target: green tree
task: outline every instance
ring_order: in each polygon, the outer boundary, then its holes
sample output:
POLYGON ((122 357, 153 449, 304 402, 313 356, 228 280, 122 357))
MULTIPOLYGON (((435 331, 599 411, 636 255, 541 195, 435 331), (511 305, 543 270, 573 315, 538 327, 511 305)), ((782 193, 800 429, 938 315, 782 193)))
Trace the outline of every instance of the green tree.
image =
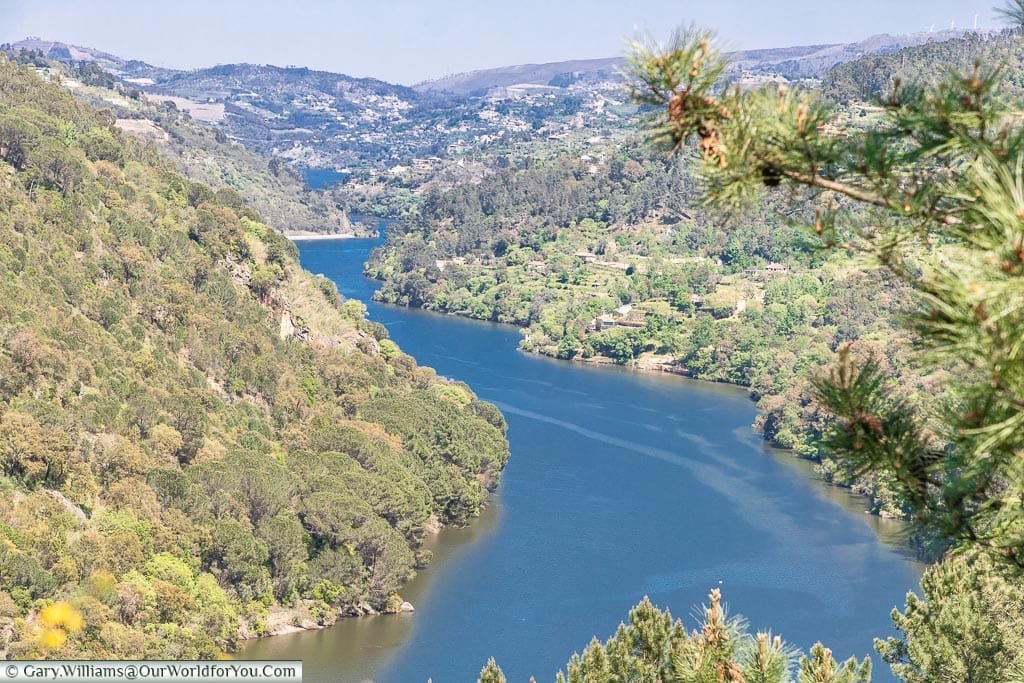
MULTIPOLYGON (((556 680, 561 683, 790 683, 799 653, 771 633, 749 634, 742 617, 728 617, 722 604, 720 591, 716 589, 709 594, 709 604, 701 609, 702 618, 693 631, 688 634, 680 620, 654 606, 646 597, 630 611, 627 622, 620 625, 613 636, 603 643, 594 638, 582 653, 572 655, 565 671, 557 673, 556 680)), ((870 660, 859 662, 853 658, 840 664, 834 661, 829 650, 818 643, 811 649, 811 656, 799 659, 799 683, 866 683, 870 676, 870 660)), ((482 671, 478 681, 504 681, 505 677, 492 657, 482 671)))
POLYGON ((955 558, 929 568, 921 581, 922 597, 909 592, 904 613, 893 610, 892 619, 901 636, 876 641, 876 648, 897 675, 909 683, 1000 683, 1008 681, 1024 681, 1024 585, 1008 581, 992 570, 991 560, 981 554, 969 559, 955 558))
POLYGON ((624 364, 635 359, 646 346, 644 336, 640 329, 619 327, 614 327, 593 336, 590 341, 596 351, 601 354, 613 358, 616 362, 624 364))
POLYGON ((44 137, 30 148, 27 157, 26 165, 33 177, 45 187, 58 190, 65 194, 72 192, 83 172, 82 162, 65 144, 52 138, 44 137))
POLYGON ((871 663, 867 657, 861 663, 852 658, 842 663, 837 662, 833 657, 831 651, 819 642, 810 649, 810 657, 801 657, 797 679, 798 683, 867 683, 870 679, 871 663))
MULTIPOLYGON (((909 506, 926 537, 954 547, 946 561, 929 570, 921 584, 926 597, 908 596, 906 611, 892 616, 903 637, 876 642, 876 647, 900 678, 909 682, 1022 680, 1021 572, 1024 563, 1024 347, 1020 342, 1024 321, 1024 137, 1019 115, 1000 94, 1001 68, 977 62, 971 71, 921 86, 896 83, 872 125, 844 125, 838 110, 813 92, 776 86, 745 90, 721 87, 726 65, 706 33, 690 30, 678 33, 668 51, 638 45, 631 58, 634 96, 657 109, 649 123, 653 139, 681 152, 694 139, 709 202, 716 207, 736 207, 783 186, 815 210, 807 219, 826 247, 843 246, 868 257, 917 295, 906 319, 916 342, 911 359, 919 371, 932 373, 942 394, 943 412, 928 412, 899 393, 888 368, 869 354, 842 346, 835 369, 815 383, 818 401, 836 417, 822 444, 848 473, 885 480, 909 506)), ((801 667, 801 682, 860 675, 857 667, 834 670, 821 650, 801 667)), ((1008 13, 1024 25, 1024 1, 1014 0, 1008 13)), ((805 317, 805 311, 786 311, 789 325, 805 317)), ((813 295, 802 306, 814 310, 813 295)))
POLYGON ((31 147, 39 136, 39 131, 32 123, 17 115, 5 114, 0 117, 0 158, 10 164, 19 171, 25 167, 31 147))
POLYGON ((110 131, 103 128, 93 127, 85 133, 80 142, 88 158, 94 160, 103 160, 115 162, 121 162, 123 158, 123 148, 110 131))
POLYGON ((5 475, 16 478, 31 488, 40 485, 58 487, 63 483, 71 468, 75 452, 67 433, 59 428, 42 425, 33 416, 12 411, 4 414, 0 422, 0 470, 5 475))
POLYGON ((506 678, 500 667, 496 663, 492 657, 481 671, 477 683, 506 683, 506 678))
POLYGON ((243 601, 262 598, 270 592, 270 577, 267 568, 269 553, 266 544, 254 536, 243 526, 233 520, 221 520, 213 525, 211 546, 204 558, 206 565, 222 584, 233 586, 243 601))

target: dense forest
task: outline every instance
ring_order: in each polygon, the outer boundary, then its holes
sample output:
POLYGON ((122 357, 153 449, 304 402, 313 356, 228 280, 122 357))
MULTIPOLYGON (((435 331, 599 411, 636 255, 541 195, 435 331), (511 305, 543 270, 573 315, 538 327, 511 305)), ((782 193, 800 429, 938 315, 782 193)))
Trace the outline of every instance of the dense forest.
POLYGON ((292 244, 269 228, 237 192, 191 181, 148 147, 120 134, 114 114, 78 104, 61 84, 44 81, 34 69, 0 58, 0 651, 8 657, 201 658, 231 650, 240 635, 266 633, 273 616, 296 625, 329 623, 346 611, 396 611, 402 604, 398 589, 430 556, 422 547, 424 536, 443 524, 461 524, 477 513, 508 458, 504 419, 463 385, 444 381, 400 351, 381 326, 366 321, 361 303, 342 300, 333 284, 301 270, 292 244))

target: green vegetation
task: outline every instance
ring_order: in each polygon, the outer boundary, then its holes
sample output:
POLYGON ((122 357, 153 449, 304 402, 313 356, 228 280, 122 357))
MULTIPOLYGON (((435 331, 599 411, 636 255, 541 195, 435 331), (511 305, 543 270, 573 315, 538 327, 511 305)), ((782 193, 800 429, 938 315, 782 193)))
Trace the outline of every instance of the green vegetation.
POLYGON ((326 624, 346 610, 398 610, 398 588, 430 557, 421 544, 431 525, 462 523, 477 513, 508 457, 502 418, 464 386, 446 382, 399 351, 381 326, 367 321, 361 303, 341 300, 332 283, 300 270, 294 248, 231 190, 213 190, 183 176, 148 147, 119 133, 114 114, 78 104, 61 85, 41 79, 33 70, 0 58, 0 651, 10 657, 209 658, 233 647, 240 633, 266 633, 268 612, 290 609, 326 624))
MULTIPOLYGON (((805 657, 771 633, 761 632, 751 635, 742 617, 729 617, 721 601, 721 592, 716 589, 711 591, 708 604, 701 609, 702 618, 696 629, 687 633, 681 621, 673 618, 670 612, 659 610, 646 598, 630 612, 628 622, 620 625, 615 634, 604 643, 594 639, 581 654, 574 654, 563 671, 556 676, 557 683, 616 682, 632 681, 674 683, 789 683, 795 670, 797 683, 862 683, 870 680, 870 659, 859 662, 853 658, 841 663, 835 662, 830 651, 818 642, 805 657)), ((493 658, 481 672, 478 683, 503 683, 506 679, 493 658)))
POLYGON ((958 683, 962 681, 1024 681, 1024 585, 995 571, 990 558, 980 556, 952 558, 929 569, 921 581, 923 599, 910 593, 904 613, 894 610, 892 619, 902 636, 876 641, 876 649, 901 679, 910 683, 958 683))
MULTIPOLYGON (((925 528, 966 545, 986 547, 1004 559, 1024 566, 1024 518, 1020 514, 1018 422, 1024 417, 1018 397, 1024 394, 1017 339, 1024 299, 1021 295, 1020 171, 1024 140, 1016 115, 998 95, 999 71, 976 64, 972 73, 948 78, 937 86, 898 88, 887 103, 879 125, 838 135, 830 127, 834 110, 813 92, 768 88, 714 96, 691 76, 666 73, 655 55, 639 52, 634 60, 638 87, 652 101, 664 100, 670 116, 652 125, 655 135, 681 145, 693 134, 700 136, 701 167, 709 198, 720 205, 738 206, 779 185, 814 189, 815 230, 829 247, 840 243, 872 260, 914 291, 908 326, 918 343, 911 360, 922 369, 946 371, 936 385, 947 400, 944 413, 930 414, 891 395, 887 373, 872 358, 857 362, 845 346, 831 377, 818 379, 815 386, 823 404, 840 418, 826 445, 854 470, 889 473, 925 528), (866 206, 870 221, 860 223, 866 206)), ((719 59, 707 43, 681 36, 670 61, 714 64, 719 59)))
MULTIPOLYGON (((245 204, 254 208, 268 225, 280 232, 351 233, 363 234, 371 231, 349 221, 344 201, 334 192, 310 191, 296 172, 278 159, 272 158, 268 161, 229 138, 222 130, 198 125, 187 112, 179 109, 172 100, 149 99, 137 90, 126 86, 95 62, 78 62, 68 65, 46 59, 39 52, 21 50, 8 52, 9 58, 18 63, 37 67, 46 78, 59 80, 67 85, 77 99, 89 105, 108 112, 115 117, 117 129, 149 145, 198 184, 194 191, 206 191, 216 187, 221 199, 238 208, 245 204)), ((101 139, 83 142, 93 145, 109 143, 101 139)))
POLYGON ((823 77, 820 87, 823 97, 836 103, 858 105, 871 104, 890 94, 895 84, 937 83, 949 75, 951 69, 966 71, 979 59, 990 65, 999 65, 1002 70, 1001 90, 1004 96, 1020 97, 1024 92, 1024 44, 1018 31, 1006 30, 996 34, 970 33, 959 39, 933 42, 905 49, 893 54, 867 56, 835 67, 823 77))

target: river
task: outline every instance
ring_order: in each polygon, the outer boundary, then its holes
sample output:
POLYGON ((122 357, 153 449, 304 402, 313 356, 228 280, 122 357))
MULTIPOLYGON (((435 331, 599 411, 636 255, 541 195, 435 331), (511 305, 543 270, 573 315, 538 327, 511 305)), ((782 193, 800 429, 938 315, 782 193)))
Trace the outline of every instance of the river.
MULTIPOLYGON (((901 542, 902 525, 866 514, 864 500, 814 479, 810 465, 766 447, 750 426, 757 412, 743 390, 662 375, 549 360, 516 351, 520 333, 514 328, 370 302, 376 284, 360 274, 373 239, 301 242, 302 265, 335 281, 343 295, 367 301, 371 319, 384 323, 403 350, 445 376, 467 382, 479 396, 500 406, 508 421, 512 457, 489 509, 468 529, 446 529, 432 542, 436 560, 402 592, 417 607, 414 614, 341 620, 331 629, 270 638, 245 645, 244 658, 303 659, 306 682, 472 682, 490 655, 497 659, 510 681, 547 680, 595 635, 604 640, 645 594, 694 628, 693 608, 706 600, 709 589, 720 586, 731 611, 747 617, 753 629, 769 629, 804 650, 820 639, 840 657, 872 654, 872 637, 892 633, 888 615, 917 584, 921 569, 901 542)), ((887 667, 874 656, 874 681, 893 681, 887 667)))

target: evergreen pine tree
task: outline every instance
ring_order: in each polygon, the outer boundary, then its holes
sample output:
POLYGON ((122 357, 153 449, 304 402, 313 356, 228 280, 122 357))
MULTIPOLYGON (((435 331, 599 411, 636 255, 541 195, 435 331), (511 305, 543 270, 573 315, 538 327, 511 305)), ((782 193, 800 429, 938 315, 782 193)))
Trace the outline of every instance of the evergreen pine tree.
MULTIPOLYGON (((775 85, 745 89, 725 83, 727 64, 708 33, 690 29, 678 32, 667 49, 637 43, 631 57, 633 96, 651 111, 648 126, 653 140, 677 153, 699 156, 705 198, 711 206, 730 211, 777 189, 785 189, 797 208, 808 207, 807 220, 826 248, 843 248, 908 284, 916 294, 916 306, 905 318, 917 341, 912 357, 922 375, 931 373, 941 392, 942 412, 930 412, 900 397, 882 365, 853 346, 841 347, 834 369, 816 382, 819 402, 837 418, 823 444, 850 473, 893 481, 919 529, 932 542, 950 547, 945 561, 929 570, 922 582, 924 598, 909 594, 905 611, 892 613, 902 637, 876 641, 876 648, 901 679, 909 683, 1024 680, 1020 592, 1024 583, 1024 180, 1024 134, 1019 107, 999 94, 1005 75, 999 65, 976 63, 972 69, 929 84, 895 83, 874 121, 856 122, 812 91, 775 85)), ((825 649, 817 645, 800 666, 799 682, 865 680, 868 663, 836 666, 825 649)), ((1024 27, 1024 0, 1012 0, 1004 14, 1024 27)))
POLYGON ((991 561, 982 554, 967 559, 955 558, 929 568, 921 582, 923 597, 908 593, 905 612, 894 610, 892 618, 901 636, 876 640, 876 649, 899 677, 909 683, 1002 683, 1008 681, 1024 681, 1024 585, 1008 581, 992 570, 991 561))
POLYGON ((819 642, 811 647, 810 656, 801 658, 798 676, 798 683, 866 683, 870 681, 871 665, 870 660, 866 658, 861 662, 851 659, 841 664, 835 661, 830 650, 819 642))
MULTIPOLYGON (((713 589, 709 595, 709 603, 701 608, 699 626, 688 634, 679 620, 673 618, 670 612, 659 610, 647 597, 630 612, 628 622, 621 625, 613 636, 603 644, 595 638, 582 653, 573 655, 565 672, 559 672, 555 681, 562 683, 790 683, 798 653, 779 637, 766 633, 750 634, 742 617, 728 617, 719 589, 713 589)), ((818 643, 809 658, 801 659, 800 683, 863 683, 869 680, 870 660, 859 662, 853 658, 839 665, 831 658, 831 652, 818 643)))
POLYGON ((478 679, 478 683, 506 683, 506 679, 504 674, 492 656, 481 671, 478 679))

